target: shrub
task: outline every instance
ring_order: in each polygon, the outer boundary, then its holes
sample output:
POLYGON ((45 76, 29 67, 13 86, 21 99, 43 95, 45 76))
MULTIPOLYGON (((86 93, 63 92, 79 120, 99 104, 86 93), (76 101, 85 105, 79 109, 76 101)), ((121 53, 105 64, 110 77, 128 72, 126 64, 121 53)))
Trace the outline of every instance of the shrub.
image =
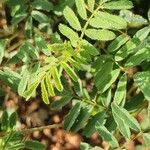
MULTIPOLYGON (((4 3, 10 11, 10 19, 11 17, 10 27, 6 27, 4 36, 0 41, 1 50, 0 55, 1 68, 0 73, 0 80, 5 84, 11 87, 12 90, 16 92, 27 101, 36 95, 39 89, 44 103, 50 105, 51 109, 61 109, 70 102, 72 107, 64 119, 62 126, 65 130, 75 132, 82 131, 82 135, 88 138, 95 132, 98 132, 101 138, 109 144, 112 149, 119 148, 124 148, 126 143, 142 136, 147 147, 150 147, 150 136, 147 129, 143 129, 135 117, 144 109, 149 113, 150 87, 150 35, 149 37, 150 29, 149 21, 150 19, 150 13, 146 19, 139 15, 135 15, 131 10, 133 6, 132 2, 128 0, 120 0, 116 1, 104 0, 90 0, 60 1, 56 4, 46 0, 36 0, 32 1, 28 0, 6 0, 4 3), (19 34, 23 35, 23 39, 17 41, 11 48, 11 45, 19 34), (53 101, 54 96, 59 96, 61 100, 53 101), (15 64, 16 68, 13 70, 10 64, 15 64), (119 142, 121 138, 125 139, 123 143, 119 142)), ((81 143, 81 149, 93 149, 88 143, 81 143)), ((12 120, 5 111, 3 116, 8 118, 4 120, 12 120)), ((2 122, 1 129, 6 128, 2 122)), ((19 134, 17 131, 13 132, 9 133, 19 134)), ((7 135, 7 139, 10 135, 10 134, 7 135)))

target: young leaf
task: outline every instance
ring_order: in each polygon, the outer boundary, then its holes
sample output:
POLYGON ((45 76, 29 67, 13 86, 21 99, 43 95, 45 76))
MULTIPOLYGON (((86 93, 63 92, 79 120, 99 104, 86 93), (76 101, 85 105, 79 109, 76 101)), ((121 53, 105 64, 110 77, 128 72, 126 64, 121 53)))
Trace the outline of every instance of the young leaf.
POLYGON ((73 11, 72 9, 67 6, 66 7, 63 12, 63 14, 65 18, 69 23, 71 27, 78 31, 80 31, 81 30, 81 26, 79 21, 77 17, 73 11))
POLYGON ((115 38, 115 34, 112 32, 108 30, 103 30, 105 29, 102 30, 98 29, 100 30, 94 29, 87 29, 85 32, 86 36, 87 36, 92 39, 95 40, 107 41, 111 40, 115 38))
POLYGON ((77 46, 77 42, 79 39, 79 37, 77 33, 75 32, 70 28, 65 25, 61 24, 60 23, 59 28, 60 32, 69 39, 70 39, 71 43, 73 46, 77 46))
POLYGON ((63 125, 65 130, 69 131, 73 125, 80 112, 81 108, 81 104, 80 103, 76 103, 72 108, 66 117, 65 117, 64 121, 64 125, 63 125))
POLYGON ((61 98, 62 99, 52 102, 51 107, 51 108, 56 110, 60 109, 66 105, 71 101, 72 97, 73 96, 68 95, 61 98))
POLYGON ((113 111, 112 114, 113 112, 113 116, 115 121, 117 125, 119 130, 124 137, 129 139, 131 135, 131 133, 129 128, 125 121, 126 120, 124 120, 121 118, 120 117, 118 114, 113 111))
POLYGON ((127 27, 127 23, 126 22, 122 17, 110 14, 106 12, 103 12, 99 11, 95 16, 95 17, 90 20, 90 25, 96 28, 111 29, 123 29, 127 27))
POLYGON ((136 84, 137 85, 144 95, 146 99, 150 101, 150 87, 149 89, 150 85, 150 72, 148 71, 146 72, 140 72, 135 74, 134 76, 134 80, 136 84))
POLYGON ((39 12, 41 11, 33 10, 31 14, 34 19, 40 23, 45 23, 49 22, 49 18, 43 13, 39 12))
POLYGON ((58 91, 62 91, 63 90, 63 86, 60 79, 60 76, 56 67, 52 67, 54 68, 51 68, 51 73, 55 83, 55 85, 58 91))
POLYGON ((37 141, 31 140, 29 141, 25 141, 25 148, 32 150, 45 150, 46 149, 44 145, 37 141))
POLYGON ((79 14, 82 19, 86 20, 87 18, 86 6, 84 0, 75 0, 76 5, 77 9, 77 10, 79 14))
POLYGON ((31 5, 32 5, 32 8, 38 10, 43 10, 44 12, 44 10, 48 12, 52 10, 53 10, 54 6, 53 7, 53 3, 52 3, 47 0, 34 0, 31 5))
POLYGON ((46 89, 45 81, 43 80, 42 79, 41 86, 42 98, 45 104, 49 104, 50 103, 49 100, 48 93, 46 89))
POLYGON ((115 148, 119 146, 119 145, 116 138, 113 136, 114 135, 110 133, 105 126, 103 126, 98 122, 97 121, 95 128, 96 126, 96 129, 104 141, 108 142, 109 145, 113 148, 115 148))
POLYGON ((130 39, 129 36, 122 34, 119 36, 114 40, 110 43, 107 49, 109 52, 112 52, 116 51, 130 39))
POLYGON ((123 100, 124 100, 126 93, 127 78, 126 74, 125 74, 121 76, 119 81, 117 87, 114 97, 114 102, 119 105, 119 103, 120 105, 123 100))
POLYGON ((74 71, 67 63, 63 62, 61 63, 62 67, 66 72, 72 79, 73 80, 76 82, 78 81, 78 77, 74 71))
POLYGON ((53 86, 51 83, 50 78, 50 74, 48 77, 48 74, 45 78, 47 90, 49 95, 51 96, 55 96, 55 94, 53 86))
POLYGON ((118 117, 122 118, 123 121, 124 119, 124 123, 125 121, 127 125, 132 129, 138 132, 141 130, 139 124, 136 119, 132 116, 131 116, 127 110, 123 108, 118 106, 118 105, 113 102, 111 105, 112 111, 113 112, 116 114, 118 114, 118 117))
POLYGON ((105 117, 105 112, 100 112, 96 114, 97 115, 92 116, 90 120, 89 120, 87 124, 84 128, 82 134, 86 136, 87 137, 91 137, 91 135, 95 132, 96 132, 95 126, 97 122, 97 121, 101 123, 102 124, 103 124, 105 117))
POLYGON ((114 1, 106 3, 103 4, 103 8, 106 9, 118 10, 123 9, 129 9, 133 8, 133 5, 131 1, 127 0, 117 0, 119 1, 114 1))

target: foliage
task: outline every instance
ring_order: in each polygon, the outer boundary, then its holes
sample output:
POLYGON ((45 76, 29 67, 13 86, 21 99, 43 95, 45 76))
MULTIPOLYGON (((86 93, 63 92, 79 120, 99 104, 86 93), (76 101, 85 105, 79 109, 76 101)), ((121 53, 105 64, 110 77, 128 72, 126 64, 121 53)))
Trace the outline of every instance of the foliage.
POLYGON ((27 148, 31 150, 36 150, 38 148, 39 150, 43 150, 46 148, 40 142, 31 140, 28 141, 24 139, 24 136, 22 132, 17 130, 17 116, 16 112, 11 113, 11 114, 6 111, 4 111, 1 118, 1 123, 0 127, 1 129, 0 134, 1 132, 0 145, 0 149, 5 150, 17 150, 25 148, 27 148))
MULTIPOLYGON (((72 103, 72 107, 67 115, 64 119, 63 126, 65 130, 76 132, 82 130, 82 134, 86 137, 90 137, 93 133, 97 131, 103 140, 107 142, 111 148, 125 147, 117 137, 118 131, 127 143, 132 139, 132 132, 136 135, 142 135, 145 141, 145 145, 149 147, 150 139, 150 135, 144 132, 136 118, 140 110, 148 107, 150 99, 150 92, 149 88, 150 84, 150 21, 139 15, 133 14, 132 10, 126 10, 134 8, 132 2, 128 0, 120 0, 116 1, 110 0, 74 0, 71 2, 67 0, 64 1, 60 0, 57 5, 47 0, 36 0, 32 1, 28 0, 6 0, 5 4, 9 7, 12 18, 10 29, 14 34, 21 27, 23 30, 24 39, 19 46, 15 53, 11 52, 7 54, 6 50, 12 39, 5 37, 0 40, 0 61, 2 68, 0 71, 0 80, 10 87, 26 100, 30 100, 34 96, 39 89, 42 99, 45 104, 49 104, 52 109, 61 109, 69 103, 72 103), (89 92, 85 84, 89 77, 92 92, 89 92), (16 64, 17 68, 15 71, 8 67, 12 64, 16 64), (54 96, 61 96, 60 100, 56 101, 52 101, 54 96), (59 24, 56 33, 53 28, 57 28, 56 21, 59 24), (140 98, 139 105, 135 104, 138 98, 140 98), (81 74, 84 74, 85 78, 81 78, 81 74), (138 69, 134 73, 134 68, 138 69)), ((3 140, 10 139, 7 143, 12 147, 10 136, 17 134, 16 130, 10 130, 15 124, 9 124, 13 114, 9 117, 5 111, 2 116, 7 118, 2 120, 1 130, 10 131, 3 140)), ((32 145, 38 144, 34 141, 24 142, 22 138, 19 138, 19 146, 26 146, 32 149, 37 149, 32 145)), ((98 149, 98 147, 93 148, 85 143, 81 143, 81 149, 98 149)), ((148 19, 150 18, 148 11, 148 19)))

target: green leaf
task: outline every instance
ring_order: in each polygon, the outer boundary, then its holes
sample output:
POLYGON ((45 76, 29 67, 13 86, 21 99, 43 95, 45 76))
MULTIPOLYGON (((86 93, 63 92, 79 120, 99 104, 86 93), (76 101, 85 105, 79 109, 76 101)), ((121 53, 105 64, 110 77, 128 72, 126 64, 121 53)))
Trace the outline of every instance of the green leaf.
POLYGON ((46 148, 44 145, 37 141, 31 140, 29 141, 25 141, 25 148, 32 150, 45 150, 46 148))
POLYGON ((107 49, 109 52, 113 52, 116 51, 130 39, 130 37, 124 34, 122 34, 119 36, 110 43, 107 49))
POLYGON ((6 40, 0 40, 0 65, 3 59, 6 45, 6 40))
POLYGON ((73 125, 80 112, 81 108, 81 104, 80 103, 76 103, 72 108, 66 117, 65 117, 64 121, 64 125, 63 125, 65 130, 69 131, 73 125))
POLYGON ((112 32, 108 30, 103 30, 105 29, 102 30, 98 29, 100 30, 94 29, 87 29, 85 32, 86 36, 87 36, 92 39, 95 40, 107 41, 111 40, 115 38, 115 34, 112 32))
POLYGON ((1 118, 1 129, 2 131, 6 131, 8 129, 9 125, 9 117, 7 111, 4 111, 1 118))
POLYGON ((59 100, 52 102, 51 107, 51 108, 56 110, 61 109, 63 108, 61 107, 63 107, 69 103, 71 101, 72 97, 73 96, 68 95, 66 96, 64 96, 59 100))
POLYGON ((149 60, 150 58, 150 48, 144 48, 142 49, 138 51, 136 51, 138 52, 134 54, 130 57, 129 58, 126 63, 125 66, 128 67, 139 65, 141 65, 139 64, 145 60, 149 60))
POLYGON ((95 0, 87 0, 89 10, 92 12, 93 12, 95 3, 95 0))
POLYGON ((5 84, 11 87, 13 91, 17 91, 18 90, 18 86, 20 81, 21 76, 16 72, 9 69, 10 68, 5 68, 4 71, 1 71, 0 69, 0 79, 2 82, 3 80, 5 84))
POLYGON ((92 108, 84 107, 86 108, 81 108, 80 112, 75 122, 71 128, 71 131, 76 132, 78 131, 85 126, 91 114, 93 108, 92 108))
POLYGON ((128 10, 121 10, 120 12, 120 16, 122 16, 127 22, 129 27, 136 28, 138 28, 142 26, 147 24, 147 20, 144 18, 142 16, 133 14, 133 12, 128 10))
POLYGON ((33 60, 39 59, 39 55, 37 51, 36 48, 34 48, 34 46, 30 43, 29 42, 26 42, 23 44, 21 48, 20 51, 23 51, 27 55, 28 62, 30 60, 30 61, 33 61, 33 60), (31 60, 30 59, 31 59, 31 60))
POLYGON ((27 101, 31 96, 32 96, 39 84, 39 82, 35 82, 34 84, 33 82, 23 94, 23 97, 25 97, 27 101))
POLYGON ((17 120, 17 114, 18 113, 14 112, 10 115, 9 120, 9 127, 12 128, 15 126, 16 126, 17 120))
POLYGON ((144 41, 142 40, 147 39, 145 38, 149 35, 150 31, 150 26, 148 26, 143 28, 139 30, 138 30, 134 36, 136 38, 140 39, 140 41, 144 41))
POLYGON ((33 9, 39 10, 43 10, 44 12, 44 10, 48 12, 52 10, 53 10, 54 6, 53 7, 53 3, 52 3, 47 0, 34 0, 31 4, 33 9))
POLYGON ((110 72, 112 73, 109 74, 103 74, 102 72, 101 76, 103 77, 99 77, 99 81, 95 83, 97 87, 101 93, 105 92, 116 80, 119 75, 120 71, 120 69, 116 69, 110 72))
POLYGON ((99 96, 100 102, 101 102, 103 106, 108 107, 109 107, 111 101, 112 95, 111 89, 110 89, 104 93, 102 93, 100 97, 99 96))
POLYGON ((146 133, 144 133, 143 136, 144 141, 148 149, 150 146, 150 134, 146 133))
POLYGON ((91 137, 94 132, 96 132, 95 126, 97 122, 98 121, 102 123, 100 124, 103 124, 105 117, 105 112, 100 112, 96 114, 97 115, 92 116, 90 120, 89 120, 87 124, 84 128, 82 134, 86 136, 87 137, 91 137))
POLYGON ((67 63, 63 62, 61 64, 62 67, 66 72, 72 79, 73 80, 76 82, 78 81, 78 77, 74 71, 67 63))
POLYGON ((36 35, 35 40, 36 47, 38 47, 38 50, 42 52, 46 55, 48 56, 52 53, 48 50, 48 48, 47 44, 45 40, 42 36, 38 35, 36 35))
POLYGON ((85 40, 84 40, 80 43, 83 44, 81 46, 84 50, 85 48, 85 51, 91 55, 95 56, 99 54, 98 50, 91 44, 89 42, 85 40))
POLYGON ((120 77, 117 87, 117 88, 115 92, 114 98, 114 102, 119 105, 119 103, 120 105, 125 98, 126 94, 127 77, 127 76, 128 75, 124 74, 120 77))
POLYGON ((121 118, 120 117, 118 114, 113 111, 113 116, 115 121, 117 125, 119 130, 124 137, 129 139, 131 135, 130 129, 129 128, 125 121, 126 120, 124 120, 121 118))
POLYGON ((27 20, 25 25, 26 37, 30 39, 31 37, 32 39, 32 35, 33 23, 32 17, 29 17, 27 20))
POLYGON ((12 25, 16 26, 16 25, 22 21, 22 20, 26 18, 28 14, 27 15, 26 9, 28 9, 24 6, 21 6, 16 12, 11 21, 12 23, 12 25))
POLYGON ((75 0, 76 5, 78 13, 82 19, 86 20, 87 18, 86 6, 84 0, 75 0))
POLYGON ((77 42, 79 39, 79 37, 77 33, 75 32, 70 28, 65 25, 61 24, 60 23, 59 28, 60 32, 69 39, 70 39, 71 43, 73 46, 77 46, 77 42))
POLYGON ((150 72, 148 71, 146 72, 140 72, 135 74, 134 77, 134 81, 135 83, 142 92, 147 100, 150 101, 150 87, 149 89, 150 85, 150 72))
POLYGON ((104 141, 108 142, 109 145, 113 148, 115 148, 119 146, 119 145, 116 138, 113 136, 114 135, 110 133, 105 126, 102 126, 101 123, 97 122, 96 125, 96 129, 104 141))
POLYGON ((82 30, 81 29, 81 26, 79 21, 77 17, 73 11, 72 9, 67 6, 66 6, 63 12, 63 14, 65 18, 69 23, 71 27, 78 31, 82 30))
POLYGON ((148 19, 150 22, 150 10, 149 8, 148 15, 148 19))
POLYGON ((57 90, 61 92, 63 90, 63 86, 60 79, 60 76, 56 67, 52 67, 54 68, 51 68, 51 73, 54 80, 55 85, 57 89, 57 90))
POLYGON ((45 81, 43 80, 42 79, 41 86, 42 98, 45 104, 49 104, 50 103, 49 100, 48 93, 46 89, 45 81))
POLYGON ((120 61, 124 59, 131 53, 132 53, 134 48, 135 48, 141 43, 139 39, 138 38, 134 38, 130 40, 116 53, 115 58, 116 61, 120 61))
POLYGON ((81 142, 80 146, 80 150, 90 150, 91 148, 91 146, 87 143, 81 142))
POLYGON ((82 142, 81 142, 80 146, 80 150, 103 150, 103 149, 97 146, 93 147, 91 147, 88 143, 82 142))
POLYGON ((119 10, 122 9, 129 9, 133 8, 133 5, 131 1, 127 0, 117 0, 119 1, 114 1, 106 3, 104 3, 102 7, 105 9, 119 10))
POLYGON ((118 114, 119 117, 123 119, 121 120, 125 120, 123 121, 132 129, 138 132, 141 130, 139 124, 136 119, 132 116, 131 116, 127 110, 123 108, 118 106, 118 105, 113 102, 111 105, 112 111, 113 112, 116 114, 118 114))
MULTIPOLYGON (((97 62, 99 63, 97 64, 101 66, 98 68, 97 67, 95 68, 99 71, 96 71, 96 74, 94 78, 94 83, 97 83, 100 79, 101 81, 105 79, 105 75, 106 77, 109 73, 110 75, 110 73, 112 70, 114 63, 111 61, 106 60, 108 61, 104 63, 101 62, 97 62)), ((100 60, 105 61, 103 60, 102 60, 101 56, 100 59, 100 60)), ((99 61, 99 59, 97 59, 98 61, 99 61)))
POLYGON ((55 96, 54 88, 52 84, 50 79, 50 75, 47 75, 45 78, 46 86, 48 93, 50 96, 55 96))
POLYGON ((23 96, 24 91, 25 91, 28 84, 28 80, 30 79, 30 74, 28 70, 29 69, 25 69, 25 72, 24 70, 23 75, 19 83, 18 88, 18 94, 21 96, 23 96))
POLYGON ((126 22, 122 17, 110 14, 106 12, 100 12, 100 11, 96 13, 95 17, 90 20, 90 25, 96 28, 111 29, 123 29, 127 27, 127 23, 126 22))
POLYGON ((45 14, 35 10, 33 10, 31 14, 34 19, 40 23, 48 23, 49 21, 49 19, 45 14))

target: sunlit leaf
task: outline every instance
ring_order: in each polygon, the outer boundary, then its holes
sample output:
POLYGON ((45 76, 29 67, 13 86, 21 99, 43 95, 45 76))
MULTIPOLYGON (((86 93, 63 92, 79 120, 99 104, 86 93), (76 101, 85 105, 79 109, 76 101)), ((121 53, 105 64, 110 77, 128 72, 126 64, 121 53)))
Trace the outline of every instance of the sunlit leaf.
POLYGON ((63 14, 65 18, 69 23, 71 27, 78 31, 80 31, 81 30, 81 26, 79 21, 77 17, 73 11, 72 9, 67 6, 66 7, 63 12, 63 14))

